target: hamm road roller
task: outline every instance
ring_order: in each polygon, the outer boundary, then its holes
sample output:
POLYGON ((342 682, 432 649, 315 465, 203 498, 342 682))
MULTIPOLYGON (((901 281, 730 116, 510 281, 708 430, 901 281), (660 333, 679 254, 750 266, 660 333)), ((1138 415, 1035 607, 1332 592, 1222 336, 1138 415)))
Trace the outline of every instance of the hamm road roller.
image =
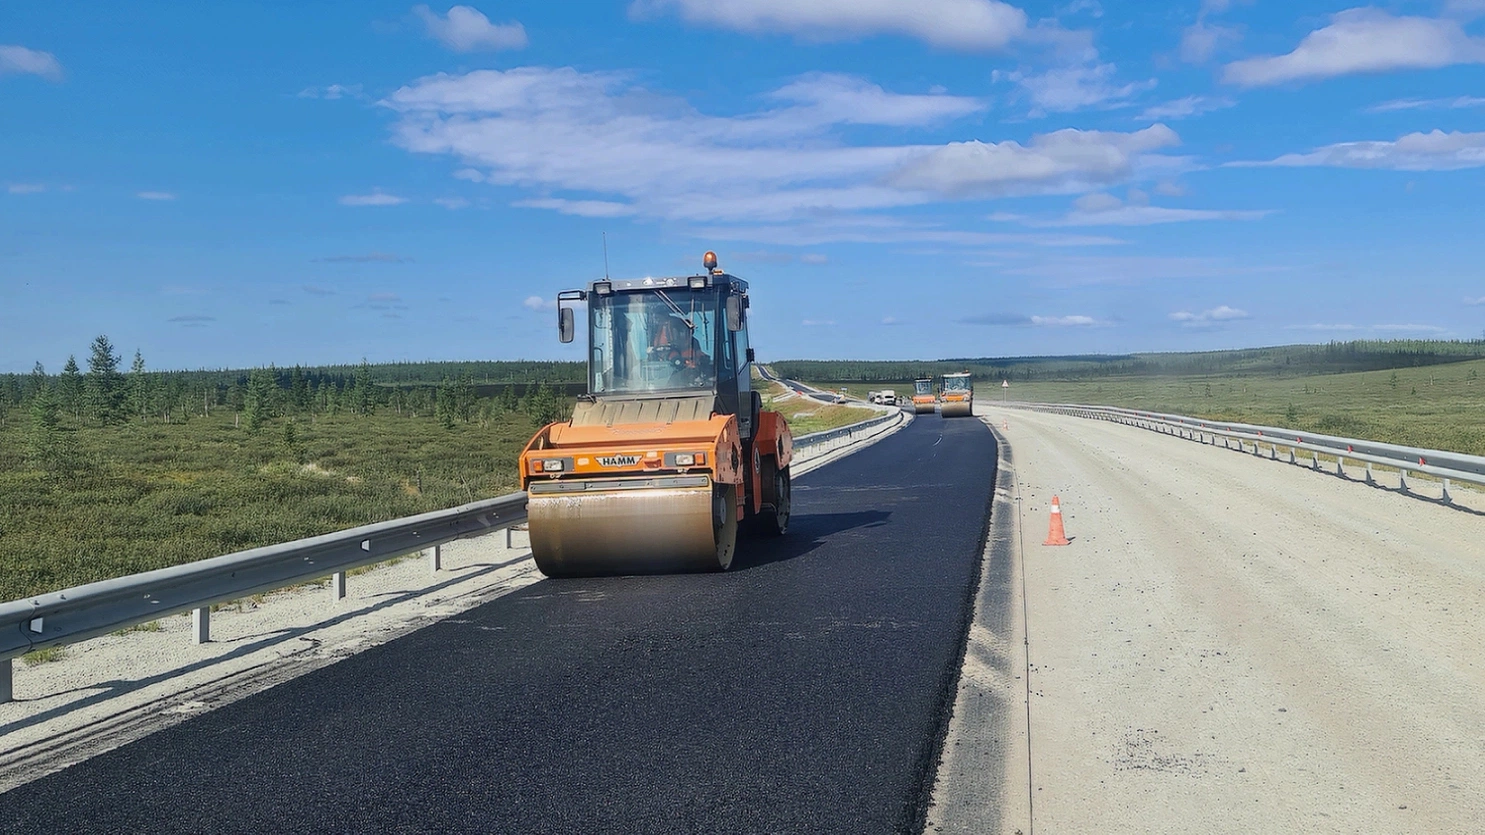
POLYGON ((915 414, 931 413, 935 410, 936 400, 933 390, 933 380, 929 378, 914 380, 914 393, 912 399, 915 414))
POLYGON ((776 412, 764 411, 749 378, 754 354, 747 337, 748 284, 718 268, 715 254, 707 252, 700 276, 595 281, 586 289, 558 293, 558 337, 566 344, 575 338, 574 304, 585 303, 589 341, 587 393, 579 396, 571 419, 542 427, 525 447, 519 461, 522 488, 527 492, 530 541, 537 568, 550 577, 725 570, 731 565, 739 526, 766 535, 784 534, 790 517, 792 438, 787 422, 776 412))
POLYGON ((942 378, 940 413, 942 417, 961 416, 972 416, 972 404, 973 392, 970 372, 944 374, 942 378))

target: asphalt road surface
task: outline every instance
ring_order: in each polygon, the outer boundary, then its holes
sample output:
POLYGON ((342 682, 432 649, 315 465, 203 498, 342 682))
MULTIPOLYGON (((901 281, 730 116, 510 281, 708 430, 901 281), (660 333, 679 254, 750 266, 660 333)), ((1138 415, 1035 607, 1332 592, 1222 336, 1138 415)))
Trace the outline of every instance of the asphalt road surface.
POLYGON ((732 571, 724 574, 546 581, 0 795, 0 818, 10 832, 191 831, 772 832, 915 832, 922 824, 977 579, 996 458, 994 440, 982 422, 924 416, 900 433, 796 481, 794 521, 786 538, 742 543, 732 571))

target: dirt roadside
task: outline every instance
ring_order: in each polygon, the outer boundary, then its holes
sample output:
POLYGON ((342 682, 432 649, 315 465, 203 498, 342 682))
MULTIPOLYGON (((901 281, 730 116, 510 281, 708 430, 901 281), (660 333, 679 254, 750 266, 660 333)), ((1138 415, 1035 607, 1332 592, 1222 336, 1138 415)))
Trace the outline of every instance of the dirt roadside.
MULTIPOLYGON (((1028 832, 1485 832, 1485 648, 1479 629, 1485 599, 1485 496, 1456 488, 1454 508, 1320 473, 1111 423, 989 407, 987 419, 1010 440, 1025 530, 1026 631, 1029 637, 1031 799, 1035 810, 1028 832), (1060 495, 1071 546, 1042 547, 1051 495, 1060 495)), ((1024 781, 1025 760, 1004 769, 1024 781)))

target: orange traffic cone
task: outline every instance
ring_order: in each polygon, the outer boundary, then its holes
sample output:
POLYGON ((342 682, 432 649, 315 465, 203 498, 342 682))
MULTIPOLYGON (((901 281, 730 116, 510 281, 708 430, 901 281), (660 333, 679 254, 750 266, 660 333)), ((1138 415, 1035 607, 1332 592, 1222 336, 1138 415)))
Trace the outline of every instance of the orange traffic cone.
POLYGON ((1047 539, 1043 544, 1047 546, 1064 546, 1070 544, 1065 534, 1060 505, 1059 497, 1054 495, 1051 500, 1049 534, 1047 539))

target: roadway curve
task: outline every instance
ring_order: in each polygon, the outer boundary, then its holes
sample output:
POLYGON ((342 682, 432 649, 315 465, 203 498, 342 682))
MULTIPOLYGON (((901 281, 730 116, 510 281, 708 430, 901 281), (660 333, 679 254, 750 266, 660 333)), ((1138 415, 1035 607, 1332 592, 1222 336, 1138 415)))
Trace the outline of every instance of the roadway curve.
POLYGON ((794 527, 783 540, 745 542, 727 574, 539 582, 505 597, 0 795, 0 816, 9 831, 197 831, 914 832, 921 826, 963 647, 995 472, 996 446, 983 423, 925 417, 869 448, 796 480, 794 527))
POLYGON ((1007 437, 1024 517, 1025 632, 1029 635, 1031 792, 1023 756, 1011 795, 1032 801, 1037 832, 1482 832, 1485 827, 1485 648, 1479 631, 1485 600, 1485 497, 1455 488, 1462 509, 1396 493, 1396 474, 1378 474, 1386 489, 1122 425, 990 406, 990 419, 1007 437), (1044 548, 1050 495, 1060 494, 1071 546, 1044 548))

